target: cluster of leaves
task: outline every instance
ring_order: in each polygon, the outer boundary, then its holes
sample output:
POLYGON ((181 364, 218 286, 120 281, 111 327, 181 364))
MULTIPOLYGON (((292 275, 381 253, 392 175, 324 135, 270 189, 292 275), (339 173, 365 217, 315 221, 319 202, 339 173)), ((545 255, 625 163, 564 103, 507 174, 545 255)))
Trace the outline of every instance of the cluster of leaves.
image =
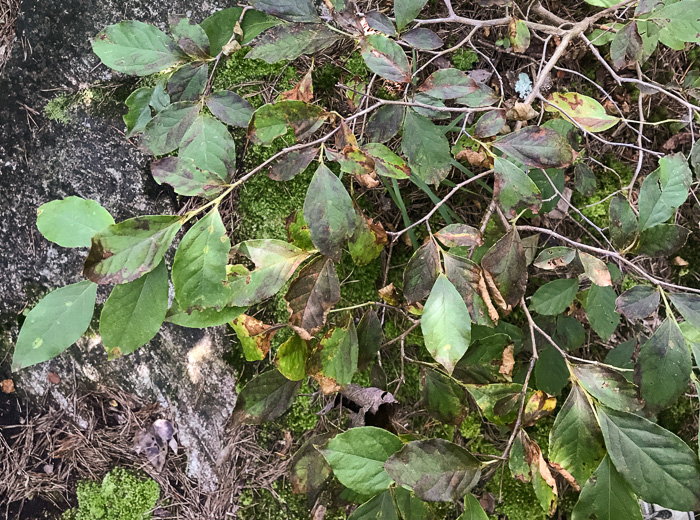
MULTIPOLYGON (((396 400, 389 393, 352 384, 355 374, 373 364, 384 337, 377 307, 400 313, 419 325, 431 363, 422 362, 421 401, 428 413, 445 424, 460 425, 473 401, 486 421, 511 432, 501 459, 482 460, 457 443, 364 426, 311 438, 292 460, 292 481, 296 490, 317 497, 333 476, 360 505, 350 518, 419 519, 430 514, 426 502, 464 501, 464 520, 487 518, 471 491, 492 476, 494 464, 507 464, 514 477, 531 484, 544 511, 552 515, 566 486, 582 491, 572 518, 642 518, 637 498, 684 511, 700 508, 700 463, 686 443, 653 422, 657 414, 674 403, 695 379, 692 356, 700 356, 700 296, 691 292, 666 292, 664 284, 634 286, 618 296, 612 284, 621 274, 616 264, 606 264, 599 256, 613 256, 620 266, 644 273, 624 255, 667 256, 683 246, 690 231, 672 221, 688 197, 694 174, 682 153, 665 156, 642 183, 636 208, 621 194, 610 201, 609 251, 561 237, 562 245, 540 249, 543 229, 517 224, 519 220, 547 214, 561 203, 567 169, 574 168, 574 187, 585 196, 595 189, 595 176, 572 134, 604 132, 621 122, 593 98, 572 92, 555 92, 542 102, 552 118, 540 125, 527 125, 533 107, 510 100, 490 86, 482 70, 469 74, 452 67, 423 72, 432 60, 420 65, 420 57, 445 45, 440 36, 420 24, 409 29, 427 0, 394 0, 394 19, 377 10, 359 16, 351 2, 330 1, 321 16, 311 0, 249 0, 254 9, 227 8, 196 24, 185 18, 171 19, 171 36, 150 25, 131 20, 107 27, 95 37, 92 48, 106 66, 128 75, 162 74, 155 88, 137 88, 126 101, 129 111, 124 117, 129 136, 140 135, 142 148, 157 158, 150 163, 153 177, 182 196, 199 197, 201 204, 184 215, 139 216, 117 223, 99 203, 70 196, 39 207, 37 225, 44 237, 63 247, 89 247, 83 271, 87 280, 52 291, 28 313, 17 342, 12 366, 17 370, 50 359, 77 341, 90 325, 99 284, 114 286, 101 311, 99 333, 110 358, 129 353, 152 340, 164 322, 200 328, 231 324, 248 362, 272 358, 275 366, 249 381, 238 397, 232 424, 259 424, 279 417, 290 407, 307 376, 326 394, 342 393, 369 411, 396 400), (247 57, 274 62, 320 51, 341 40, 354 40, 369 71, 403 94, 403 101, 381 100, 358 109, 372 85, 356 77, 347 81, 347 100, 354 113, 346 116, 314 104, 310 71, 293 90, 256 109, 234 91, 210 89, 218 61, 252 41, 247 57), (218 210, 222 201, 253 175, 266 170, 273 181, 289 181, 317 160, 303 207, 288 218, 289 241, 257 238, 233 245, 218 210), (384 301, 337 310, 341 286, 336 267, 346 249, 357 266, 377 260, 387 244, 418 224, 426 224, 437 210, 447 223, 418 246, 405 267, 401 296, 392 285, 379 291, 384 301), (492 191, 493 203, 481 230, 465 224, 439 200, 432 212, 411 226, 398 181, 434 195, 429 186, 456 186, 447 178, 456 170, 466 178, 448 196, 473 181, 492 191), (663 299, 666 320, 639 345, 636 337, 610 350, 604 363, 571 355, 588 341, 584 322, 604 342, 613 337, 623 315, 632 322, 655 314, 663 299), (351 185, 366 189, 385 188, 396 203, 408 228, 390 233, 361 210, 351 185), (297 142, 247 173, 237 168, 235 142, 228 127, 246 128, 250 143, 266 145, 292 133, 297 142), (272 327, 245 313, 250 309, 286 288, 289 322, 272 327), (555 419, 547 458, 525 429, 558 409, 556 396, 571 387, 555 419), (272 356, 271 337, 283 325, 293 332, 272 356), (500 236, 484 235, 490 217, 502 216, 500 236), (167 268, 165 256, 181 229, 187 228, 167 268), (533 291, 530 275, 555 278, 533 291), (528 318, 524 329, 503 320, 510 315, 528 318), (361 135, 354 135, 352 121, 368 115, 361 135), (492 186, 481 180, 492 174, 492 186)), ((599 35, 596 43, 613 34, 610 53, 616 67, 647 58, 659 41, 673 48, 698 40, 698 23, 683 13, 700 11, 698 0, 638 2, 633 21, 599 35)), ((527 22, 513 18, 507 22, 507 43, 517 53, 526 52, 531 40, 527 22)), ((691 164, 698 174, 700 147, 691 153, 691 164)), ((537 93, 531 81, 521 97, 537 93)))

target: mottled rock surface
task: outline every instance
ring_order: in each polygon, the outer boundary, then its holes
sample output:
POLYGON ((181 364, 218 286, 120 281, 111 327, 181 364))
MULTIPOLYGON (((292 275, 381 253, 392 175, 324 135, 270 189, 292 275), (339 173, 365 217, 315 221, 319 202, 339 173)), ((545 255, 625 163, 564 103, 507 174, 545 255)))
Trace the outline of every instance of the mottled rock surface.
MULTIPOLYGON (((107 82, 120 81, 92 54, 89 39, 105 26, 126 19, 137 19, 166 28, 168 13, 184 13, 199 21, 226 4, 222 2, 201 2, 137 0, 74 0, 69 2, 24 0, 17 26, 17 41, 0 78, 0 270, 0 311, 5 345, 10 345, 9 353, 0 351, 0 359, 10 354, 17 333, 18 315, 47 291, 79 280, 85 250, 64 249, 45 240, 35 228, 36 208, 47 201, 71 195, 95 199, 107 208, 117 221, 141 214, 172 213, 171 199, 149 178, 146 158, 123 135, 124 126, 118 110, 82 108, 66 123, 46 119, 43 110, 48 101, 61 92, 70 93, 107 82)), ((213 464, 219 449, 221 432, 235 401, 233 372, 221 359, 229 344, 223 330, 202 331, 166 326, 150 344, 131 356, 109 363, 98 339, 81 342, 56 359, 13 375, 19 390, 32 400, 48 390, 58 404, 70 408, 69 396, 74 375, 79 385, 103 384, 117 386, 144 399, 160 401, 176 421, 182 443, 191 451, 190 473, 209 487, 214 480, 213 464), (51 386, 47 379, 49 370, 57 373, 63 383, 51 386)), ((107 291, 101 291, 97 302, 104 300, 107 291)))

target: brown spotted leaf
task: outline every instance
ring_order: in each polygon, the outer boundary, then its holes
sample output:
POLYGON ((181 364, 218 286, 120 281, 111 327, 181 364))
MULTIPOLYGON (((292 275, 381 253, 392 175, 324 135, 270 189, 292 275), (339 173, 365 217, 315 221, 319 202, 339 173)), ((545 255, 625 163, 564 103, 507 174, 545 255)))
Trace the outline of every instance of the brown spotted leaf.
POLYGON ((512 308, 516 306, 525 293, 528 277, 525 253, 517 230, 513 227, 510 231, 491 247, 481 260, 481 266, 490 276, 496 288, 502 297, 506 305, 512 308))
POLYGON ((300 141, 311 135, 321 126, 328 115, 321 107, 300 101, 286 100, 264 105, 255 111, 251 124, 250 137, 255 144, 268 144, 276 138, 286 134, 290 127, 294 131, 296 138, 300 141))
POLYGON ((477 82, 465 73, 455 68, 448 68, 439 70, 435 72, 425 80, 418 90, 432 97, 445 100, 459 98, 475 92, 478 88, 477 82))
POLYGON ((160 262, 182 224, 178 216, 158 215, 160 216, 146 216, 133 218, 110 226, 105 230, 92 236, 92 245, 84 266, 84 275, 95 283, 102 284, 114 283, 119 284, 132 281, 153 270, 160 262))
POLYGON ((528 166, 536 168, 558 168, 571 165, 575 157, 575 153, 564 137, 557 132, 549 128, 531 126, 511 133, 494 141, 494 146, 498 149, 528 166))
POLYGON ((307 103, 313 100, 312 68, 307 72, 304 76, 292 89, 283 92, 279 95, 278 100, 293 100, 307 102, 307 103))
POLYGON ((273 369, 255 377, 246 384, 237 397, 233 413, 229 423, 229 428, 244 424, 258 425, 274 419, 282 415, 291 405, 301 386, 301 381, 290 381, 277 370, 273 369))
POLYGON ((270 342, 277 330, 276 328, 271 332, 266 332, 272 327, 246 314, 242 314, 236 318, 230 324, 241 343, 246 361, 258 361, 264 359, 270 348, 270 342))
POLYGON ((305 170, 317 155, 319 149, 314 147, 310 147, 303 149, 289 152, 281 157, 272 165, 268 174, 269 178, 276 181, 288 181, 292 179, 298 174, 305 170))
POLYGON ((579 251, 579 258, 584 268, 584 274, 588 277, 590 281, 599 286, 612 286, 611 275, 607 266, 603 261, 589 254, 579 251))
POLYGON ((357 369, 358 361, 358 339, 354 323, 351 318, 344 328, 337 327, 329 331, 317 346, 314 352, 308 361, 307 370, 310 376, 317 380, 324 394, 334 393, 346 387, 350 384, 357 369))
POLYGON ((476 229, 468 225, 462 224, 451 224, 438 231, 435 235, 436 238, 447 247, 474 246, 481 246, 483 243, 483 238, 480 232, 476 229))
POLYGON ((326 257, 318 257, 302 269, 297 277, 290 286, 285 296, 290 312, 290 323, 313 333, 325 323, 327 313, 340 299, 340 285, 333 260, 326 257))
POLYGON ((563 267, 571 263, 574 259, 576 255, 576 250, 562 246, 556 246, 544 250, 538 255, 534 262, 534 266, 546 270, 554 270, 560 267, 563 267))

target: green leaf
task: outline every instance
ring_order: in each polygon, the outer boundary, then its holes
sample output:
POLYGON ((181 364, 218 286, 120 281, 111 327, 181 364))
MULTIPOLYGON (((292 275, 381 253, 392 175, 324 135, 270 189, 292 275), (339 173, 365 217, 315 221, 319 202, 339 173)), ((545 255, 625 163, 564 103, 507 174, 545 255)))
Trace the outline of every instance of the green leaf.
POLYGON ((494 146, 506 154, 518 160, 528 167, 539 168, 565 167, 572 164, 574 157, 573 150, 564 137, 552 129, 544 127, 530 126, 521 129, 494 140, 494 146))
POLYGON ((605 456, 591 478, 583 486, 579 499, 572 512, 572 520, 618 520, 622 519, 635 520, 642 520, 640 505, 632 491, 615 468, 609 456, 605 456))
POLYGON ((471 337, 471 319, 465 303, 460 294, 444 274, 440 274, 432 288, 424 308, 421 320, 421 326, 427 350, 436 361, 442 365, 449 374, 453 372, 455 365, 468 349, 471 337))
POLYGON ((476 81, 478 89, 472 93, 460 98, 456 99, 455 102, 473 108, 485 107, 490 106, 500 101, 500 97, 492 89, 483 83, 476 81))
POLYGON ((93 315, 97 289, 97 285, 87 280, 54 290, 43 297, 27 315, 19 334, 15 348, 12 363, 12 372, 22 369, 50 359, 60 354, 78 340, 88 328, 93 315))
POLYGON ((540 314, 547 315, 553 315, 562 314, 571 304, 576 296, 579 286, 578 279, 560 279, 549 282, 538 289, 532 297, 532 305, 534 310, 540 314))
POLYGON ((337 261, 340 260, 343 245, 354 233, 356 224, 355 219, 355 212, 352 200, 338 177, 322 163, 316 171, 308 188, 303 208, 304 218, 308 225, 313 243, 321 253, 337 261))
POLYGON ((300 101, 290 100, 286 100, 264 105, 255 111, 253 116, 250 137, 255 144, 268 144, 278 137, 285 135, 291 126, 297 139, 302 140, 314 133, 321 126, 328 115, 321 107, 300 101))
POLYGON ((620 315, 615 310, 617 296, 614 289, 609 286, 603 287, 593 284, 589 290, 586 299, 585 306, 586 315, 593 330, 604 340, 608 340, 612 335, 620 321, 620 315))
POLYGON ((358 346, 358 370, 365 370, 370 363, 374 361, 377 353, 381 345, 383 337, 382 326, 375 309, 371 309, 364 314, 357 326, 358 346))
POLYGON ((574 187, 578 193, 585 197, 592 197, 596 191, 597 182, 595 174, 591 168, 584 163, 580 162, 575 164, 574 173, 574 187))
POLYGON ((404 160, 382 144, 378 143, 368 143, 362 147, 362 151, 368 156, 374 160, 376 171, 378 175, 400 179, 407 179, 411 175, 411 171, 404 160))
POLYGON ((128 138, 143 131, 146 125, 152 118, 150 102, 154 92, 154 88, 140 88, 133 91, 126 100, 125 103, 130 110, 123 118, 127 128, 127 132, 126 137, 128 138))
POLYGON ((642 60, 644 52, 644 47, 642 38, 635 22, 631 22, 622 28, 618 29, 611 43, 610 51, 610 55, 613 66, 617 71, 642 60))
POLYGON ((221 90, 213 93, 205 99, 207 106, 214 116, 228 125, 247 128, 255 110, 251 104, 236 93, 226 90, 221 90))
POLYGON ((406 490, 405 488, 397 487, 394 491, 395 504, 402 520, 425 520, 429 517, 429 513, 424 502, 412 495, 410 491, 406 490))
POLYGON ((306 374, 306 362, 308 354, 308 343, 296 334, 293 334, 290 338, 281 345, 278 350, 275 358, 275 362, 280 372, 287 378, 293 381, 297 381, 303 379, 306 374))
POLYGON ((151 98, 149 103, 156 113, 160 112, 170 104, 170 98, 165 89, 166 81, 167 78, 163 77, 157 84, 153 90, 153 94, 151 98))
POLYGON ((224 283, 227 279, 226 267, 231 244, 217 207, 216 207, 193 226, 185 235, 177 248, 172 267, 172 279, 176 298, 182 310, 225 307, 230 298, 230 292, 224 283))
POLYGON ((253 7, 269 14, 289 21, 300 22, 314 22, 319 20, 316 9, 312 0, 248 0, 253 7))
POLYGON ((184 62, 186 57, 171 38, 159 29, 151 25, 138 21, 124 21, 107 27, 98 33, 92 42, 92 49, 106 66, 123 73, 142 76, 156 73, 184 62))
POLYGON ((370 500, 360 505, 348 518, 348 520, 399 520, 394 503, 391 491, 387 490, 370 499, 370 500))
MULTIPOLYGON (((210 42, 210 51, 212 56, 216 56, 221 52, 223 47, 229 42, 232 36, 237 22, 241 19, 241 15, 244 10, 240 7, 231 7, 216 12, 207 18, 203 20, 200 24, 207 34, 210 42)), ((252 9, 248 9, 243 16, 240 26, 243 32, 243 36, 240 42, 242 45, 246 45, 263 31, 278 24, 282 23, 280 19, 271 17, 264 13, 252 9)))
POLYGON ((418 15, 427 2, 427 0, 394 0, 394 11, 396 18, 396 23, 399 30, 401 30, 414 20, 418 15))
POLYGON ((402 41, 419 50, 428 51, 437 49, 443 46, 444 42, 436 33, 426 28, 419 27, 409 31, 402 36, 402 41))
POLYGON ((280 417, 291 405, 301 386, 301 382, 291 381, 285 377, 277 370, 273 369, 256 376, 245 385, 237 397, 231 420, 233 426, 244 424, 253 425, 258 425, 280 417))
POLYGON ((667 221, 674 215, 676 210, 684 203, 689 194, 689 188, 692 182, 692 175, 687 162, 682 153, 662 157, 659 161, 659 168, 645 178, 640 189, 639 198, 639 227, 642 231, 667 221))
POLYGON ((358 493, 369 496, 379 493, 389 488, 393 481, 384 468, 384 464, 391 456, 402 448, 403 444, 398 437, 386 430, 374 427, 358 427, 349 430, 336 436, 324 445, 318 448, 332 468, 335 476, 343 485, 358 493))
POLYGON ((531 482, 531 477, 530 460, 533 454, 530 453, 530 439, 522 428, 515 437, 510 454, 508 464, 512 477, 523 482, 531 482))
POLYGON ((582 387, 590 394, 602 403, 614 409, 629 412, 635 412, 643 409, 644 403, 638 395, 638 388, 633 384, 627 381, 622 374, 609 368, 598 365, 588 364, 572 365, 572 370, 582 387))
POLYGON ((691 356, 683 335, 676 322, 667 318, 656 330, 649 340, 641 345, 635 370, 635 381, 640 388, 641 394, 646 403, 646 407, 651 413, 655 413, 673 404, 686 390, 690 381, 692 366, 691 356))
POLYGON ((189 63, 184 65, 175 71, 167 82, 167 90, 172 102, 180 102, 189 101, 193 102, 198 101, 205 89, 208 78, 208 65, 205 63, 189 63))
POLYGON ((380 11, 375 10, 366 13, 365 16, 367 23, 369 27, 382 33, 388 36, 396 36, 396 29, 390 18, 380 11))
POLYGON ((591 132, 599 132, 604 131, 614 126, 619 122, 619 118, 607 115, 604 108, 599 102, 592 98, 575 92, 561 93, 557 92, 549 96, 548 100, 549 104, 544 109, 549 112, 562 112, 580 126, 591 132))
POLYGON ((700 330, 700 296, 696 294, 684 293, 670 293, 669 297, 672 303, 685 319, 696 328, 700 330))
POLYGON ((312 162, 318 153, 319 149, 314 147, 308 147, 304 149, 288 152, 275 162, 272 165, 268 174, 269 178, 276 181, 288 181, 292 179, 297 175, 305 170, 312 162))
POLYGON ((45 238, 63 247, 90 247, 92 236, 115 223, 110 213, 94 200, 84 199, 74 196, 69 196, 62 200, 54 200, 40 206, 37 210, 37 228, 45 238))
POLYGON ((293 60, 302 55, 312 55, 332 45, 342 37, 339 33, 333 31, 323 24, 295 23, 279 25, 267 31, 257 39, 253 48, 246 56, 247 59, 260 59, 272 64, 284 60, 293 60))
POLYGON ((360 47, 365 63, 370 70, 385 79, 392 81, 404 83, 411 81, 411 71, 409 63, 404 51, 397 43, 383 35, 379 34, 374 34, 367 36, 360 40, 360 47))
POLYGON ((554 270, 560 267, 563 267, 571 263, 574 259, 577 251, 569 247, 557 246, 543 250, 534 261, 534 266, 546 270, 554 270))
POLYGON ((645 229, 640 232, 638 245, 635 249, 635 253, 642 254, 654 257, 665 256, 669 256, 685 245, 687 239, 690 233, 686 228, 675 224, 660 224, 645 229))
POLYGON ((125 354, 129 354, 150 341, 158 332, 165 318, 168 308, 168 296, 169 286, 167 269, 163 260, 155 269, 138 279, 128 283, 115 286, 103 307, 100 316, 100 335, 110 358, 125 354))
POLYGON ((259 239, 244 242, 234 247, 234 252, 241 254, 255 263, 256 268, 253 272, 239 274, 231 273, 228 280, 232 296, 228 304, 232 306, 246 307, 262 301, 276 294, 288 281, 301 263, 308 257, 309 253, 283 241, 259 239))
POLYGON ((680 511, 691 511, 700 507, 700 464, 691 449, 680 438, 661 427, 639 416, 622 412, 599 408, 598 415, 608 453, 617 470, 633 491, 644 501, 680 511))
POLYGON ((313 250, 314 248, 310 235, 309 229, 303 216, 303 211, 299 210, 295 210, 286 220, 286 225, 288 241, 292 244, 301 249, 308 250, 313 250))
POLYGON ((658 307, 660 299, 660 293, 656 288, 648 286, 639 285, 631 288, 621 294, 616 301, 616 310, 630 320, 637 320, 645 318, 651 315, 658 307))
POLYGON ((458 426, 462 423, 468 412, 466 394, 465 390, 452 378, 430 368, 422 369, 421 378, 421 403, 428 413, 443 423, 458 426))
POLYGON ((400 128, 404 115, 404 107, 399 105, 383 105, 376 110, 369 119, 365 132, 369 141, 386 142, 397 134, 400 128))
POLYGON ((319 256, 303 268, 296 279, 291 284, 284 298, 287 303, 290 314, 289 322, 293 325, 304 329, 312 334, 324 325, 328 312, 340 299, 340 285, 333 260, 327 257, 319 256))
POLYGON ((605 454, 602 434, 595 415, 583 391, 579 386, 574 384, 554 423, 549 435, 550 442, 549 449, 549 461, 558 464, 570 473, 581 486, 586 482, 605 454))
POLYGON ((432 501, 448 502, 460 499, 476 485, 481 475, 481 464, 473 455, 463 448, 443 439, 436 438, 424 441, 412 441, 388 459, 384 466, 389 475, 400 485, 410 487, 417 497, 423 500, 432 501))
POLYGON ((192 159, 196 167, 202 170, 214 173, 224 182, 228 182, 232 173, 235 172, 236 158, 235 143, 226 126, 211 116, 204 114, 200 114, 191 125, 182 139, 178 155, 182 160, 192 159))
POLYGON ((492 277, 495 286, 499 291, 507 305, 513 308, 517 306, 525 293, 527 282, 527 265, 525 257, 525 252, 518 233, 515 227, 493 245, 482 258, 481 265, 485 272, 492 277))
POLYGON ((453 284, 464 300, 473 322, 480 325, 493 326, 492 318, 481 294, 479 291, 479 287, 481 279, 481 268, 476 264, 470 260, 461 256, 443 252, 444 263, 445 267, 445 273, 448 279, 453 284))
POLYGON ((700 0, 682 0, 680 1, 663 7, 653 11, 648 15, 647 19, 652 20, 659 24, 675 38, 683 42, 689 42, 700 43, 700 22, 696 14, 700 9, 700 0))
POLYGON ((194 328, 208 328, 223 325, 232 321, 247 310, 245 307, 224 307, 219 310, 213 308, 198 310, 192 310, 188 313, 180 308, 175 299, 168 311, 165 321, 170 322, 183 327, 194 328))
POLYGON ((453 68, 447 68, 438 70, 429 76, 417 90, 432 97, 445 100, 459 98, 475 92, 478 88, 476 81, 460 70, 453 68))
POLYGON ((158 184, 170 184, 177 194, 189 196, 199 196, 207 198, 215 198, 225 187, 224 181, 218 174, 199 168, 191 157, 186 158, 173 156, 168 156, 151 162, 150 166, 152 175, 158 184))
POLYGON ((537 186, 522 169, 506 159, 496 157, 494 161, 494 196, 507 217, 515 218, 522 209, 530 209, 533 213, 537 213, 541 206, 542 197, 537 186))
POLYGON ((308 364, 308 373, 318 381, 321 388, 325 394, 336 392, 350 384, 353 376, 357 370, 358 358, 358 339, 354 323, 351 319, 345 328, 338 327, 330 330, 320 342, 317 349, 310 358, 308 364))
POLYGON ((452 167, 452 157, 450 151, 450 145, 441 129, 433 124, 429 119, 411 110, 407 110, 403 128, 402 150, 403 154, 407 159, 412 172, 427 184, 438 184, 447 177, 452 167))
POLYGON ((617 195, 611 201, 609 210, 610 234, 613 245, 619 249, 624 249, 633 244, 637 236, 638 228, 637 217, 626 198, 621 195, 617 195))
POLYGON ((179 47, 187 54, 193 58, 205 60, 210 57, 210 43, 209 38, 204 29, 200 25, 193 23, 188 17, 173 16, 170 21, 171 33, 175 38, 179 47))
POLYGON ((479 502, 471 493, 467 493, 464 498, 464 506, 465 510, 458 520, 488 520, 488 516, 479 502))
POLYGON ((114 283, 119 284, 133 281, 154 269, 160 262, 182 224, 179 216, 158 215, 137 217, 112 225, 92 237, 92 245, 84 266, 84 276, 98 284, 114 283))
POLYGON ((178 102, 169 105, 155 116, 146 126, 143 133, 142 144, 155 155, 162 155, 170 153, 179 147, 182 139, 191 125, 195 122, 200 110, 200 105, 192 102, 178 102))

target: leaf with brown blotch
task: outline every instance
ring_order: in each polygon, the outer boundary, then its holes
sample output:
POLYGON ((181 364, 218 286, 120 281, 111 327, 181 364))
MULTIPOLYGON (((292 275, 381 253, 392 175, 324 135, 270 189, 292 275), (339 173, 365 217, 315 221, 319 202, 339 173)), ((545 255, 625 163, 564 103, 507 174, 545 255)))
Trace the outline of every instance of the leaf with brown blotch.
POLYGON ((499 369, 499 373, 502 374, 508 378, 512 377, 513 369, 515 364, 514 353, 514 345, 510 344, 504 349, 502 359, 502 363, 499 369))
POLYGON ((313 67, 311 67, 301 80, 291 89, 283 92, 279 95, 278 100, 293 100, 307 102, 307 103, 313 100, 313 94, 312 73, 313 67))
POLYGON ((482 235, 477 229, 465 224, 451 224, 446 226, 436 233, 435 237, 447 247, 475 246, 479 246, 483 245, 483 239, 482 235))
POLYGON ((330 258, 320 256, 300 270, 298 277, 291 284, 285 296, 290 314, 290 323, 306 330, 312 334, 324 324, 328 312, 340 299, 340 286, 334 263, 330 258))
POLYGON ((575 159, 576 154, 564 137, 550 128, 531 126, 513 132, 494 141, 494 146, 509 156, 518 160, 527 166, 538 168, 559 168, 571 165, 575 159))
POLYGON ((242 313, 240 316, 233 320, 230 324, 237 336, 243 348, 244 355, 247 361, 256 361, 264 359, 270 348, 270 342, 278 329, 267 332, 272 327, 252 317, 242 313))
POLYGON ((329 330, 317 346, 307 363, 307 373, 317 381, 323 393, 327 395, 341 390, 350 384, 358 366, 358 339, 353 319, 349 319, 345 328, 337 327, 329 330))
POLYGON ((526 404, 522 419, 522 427, 528 427, 533 425, 542 418, 553 413, 556 407, 556 397, 550 396, 541 390, 537 390, 530 398, 526 404))
POLYGON ((309 147, 304 149, 292 151, 284 155, 272 165, 268 174, 269 178, 276 181, 289 181, 308 167, 317 155, 319 149, 315 147, 309 147))
POLYGON ((493 306, 484 281, 482 294, 480 285, 482 278, 481 269, 478 265, 467 258, 448 252, 442 253, 446 275, 460 294, 465 302, 473 322, 480 325, 492 326, 495 312, 495 321, 499 320, 498 315, 493 306))
POLYGON ((378 290, 378 294, 383 301, 390 305, 397 306, 400 304, 400 301, 398 293, 392 281, 392 283, 378 290))
POLYGON ((534 261, 534 266, 546 270, 554 270, 560 267, 563 267, 571 263, 574 259, 576 255, 576 250, 568 247, 560 246, 556 246, 543 250, 534 261))
POLYGON ((584 268, 584 274, 595 284, 599 286, 612 286, 611 275, 607 266, 603 261, 589 254, 579 251, 579 258, 584 268))
POLYGON ((488 285, 491 278, 494 286, 499 291, 491 291, 496 301, 499 293, 502 297, 505 304, 512 308, 518 305, 526 290, 528 276, 525 252, 517 231, 514 227, 488 250, 482 259, 481 265, 485 272, 485 278, 488 285))

